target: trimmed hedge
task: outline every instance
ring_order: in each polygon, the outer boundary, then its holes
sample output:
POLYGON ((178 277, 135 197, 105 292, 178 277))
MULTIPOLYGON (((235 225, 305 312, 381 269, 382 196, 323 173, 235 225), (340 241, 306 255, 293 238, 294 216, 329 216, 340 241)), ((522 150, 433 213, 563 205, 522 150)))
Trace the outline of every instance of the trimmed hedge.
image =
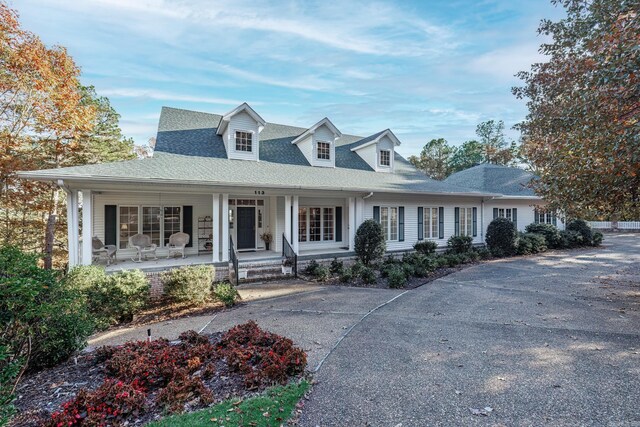
POLYGON ((418 252, 426 255, 430 255, 435 253, 438 246, 437 242, 427 240, 425 241, 418 242, 414 245, 414 249, 418 252))
POLYGON ((202 265, 200 266, 187 266, 170 270, 161 274, 160 278, 165 293, 172 301, 180 303, 203 304, 211 298, 212 285, 215 271, 214 266, 202 265))
POLYGON ((382 229, 379 223, 372 219, 370 219, 363 222, 357 229, 355 237, 355 252, 364 265, 369 265, 370 263, 382 258, 386 250, 386 243, 382 229))
POLYGON ((531 223, 524 228, 527 233, 534 233, 539 234, 544 236, 546 242, 546 246, 551 249, 563 248, 563 240, 557 227, 552 224, 540 223, 531 223))
POLYGON ((447 240, 448 251, 455 254, 458 254, 470 252, 473 248, 473 236, 461 235, 459 236, 452 236, 447 240))
POLYGON ((486 243, 488 248, 494 256, 499 257, 510 256, 516 254, 518 236, 516 228, 513 222, 505 218, 497 218, 492 220, 487 229, 486 238, 486 243))

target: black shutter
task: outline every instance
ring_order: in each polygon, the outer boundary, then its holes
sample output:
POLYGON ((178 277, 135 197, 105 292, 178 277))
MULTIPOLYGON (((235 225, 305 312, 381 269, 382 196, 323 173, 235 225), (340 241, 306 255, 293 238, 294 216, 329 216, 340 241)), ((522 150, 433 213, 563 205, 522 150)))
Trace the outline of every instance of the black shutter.
POLYGON ((398 208, 399 216, 399 241, 404 241, 404 207, 402 206, 398 208))
MULTIPOLYGON (((182 232, 189 234, 190 238, 189 237, 189 242, 185 247, 193 247, 194 236, 193 233, 193 206, 183 206, 182 227, 182 232)), ((224 211, 222 214, 225 215, 224 211)))
POLYGON ((477 236, 477 207, 473 207, 472 209, 473 221, 473 237, 477 236))
POLYGON ((373 219, 378 223, 380 223, 380 206, 373 206, 373 219))
POLYGON ((498 208, 493 208, 493 219, 499 218, 498 217, 499 213, 498 212, 498 208))
POLYGON ((534 223, 536 223, 536 224, 540 222, 539 219, 539 211, 536 207, 534 210, 534 223))
POLYGON ((117 205, 105 205, 104 209, 105 209, 104 218, 105 224, 105 228, 104 245, 117 245, 117 205))
POLYGON ((518 229, 517 224, 517 208, 513 208, 512 211, 512 222, 513 222, 516 229, 516 230, 518 229))
POLYGON ((439 220, 439 239, 444 239, 444 207, 439 207, 439 212, 438 216, 439 220))
POLYGON ((424 236, 424 208, 422 207, 418 207, 418 240, 423 240, 424 236))
POLYGON ((338 205, 335 209, 335 241, 338 242, 342 242, 342 207, 338 205))
POLYGON ((458 236, 460 233, 459 215, 460 209, 459 207, 455 207, 454 212, 454 218, 455 224, 454 231, 454 235, 458 236))

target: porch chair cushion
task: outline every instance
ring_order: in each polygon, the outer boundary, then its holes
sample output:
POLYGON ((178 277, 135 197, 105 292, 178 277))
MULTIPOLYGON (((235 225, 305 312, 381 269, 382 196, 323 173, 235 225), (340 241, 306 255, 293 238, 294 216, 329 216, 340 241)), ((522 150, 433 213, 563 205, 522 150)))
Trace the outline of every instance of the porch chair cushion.
POLYGON ((109 266, 111 262, 116 262, 116 253, 117 249, 115 245, 104 245, 102 241, 98 237, 94 236, 92 239, 92 256, 95 261, 100 259, 105 258, 107 262, 107 266, 109 266))
POLYGON ((170 258, 171 255, 176 253, 181 254, 182 258, 185 258, 185 247, 189 242, 190 238, 189 234, 183 232, 179 232, 171 235, 169 238, 168 248, 169 252, 167 258, 170 258))
POLYGON ((153 243, 151 237, 147 235, 140 234, 136 234, 128 238, 128 243, 130 248, 135 248, 137 252, 137 259, 133 258, 131 259, 136 262, 141 262, 143 255, 146 261, 148 254, 152 254, 154 258, 152 259, 157 259, 156 253, 157 245, 153 243))

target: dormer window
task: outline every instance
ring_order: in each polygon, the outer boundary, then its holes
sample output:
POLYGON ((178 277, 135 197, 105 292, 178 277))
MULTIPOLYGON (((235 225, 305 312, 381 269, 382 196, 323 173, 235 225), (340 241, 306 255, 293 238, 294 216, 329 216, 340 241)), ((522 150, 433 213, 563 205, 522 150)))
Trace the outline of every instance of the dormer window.
POLYGON ((390 150, 380 150, 379 156, 380 158, 379 163, 380 161, 380 166, 389 167, 390 167, 391 163, 391 155, 390 150))
POLYGON ((331 160, 331 144, 328 142, 317 142, 317 159, 322 160, 331 160))
POLYGON ((236 151, 252 152, 252 136, 253 136, 251 132, 243 131, 235 131, 235 141, 236 151))

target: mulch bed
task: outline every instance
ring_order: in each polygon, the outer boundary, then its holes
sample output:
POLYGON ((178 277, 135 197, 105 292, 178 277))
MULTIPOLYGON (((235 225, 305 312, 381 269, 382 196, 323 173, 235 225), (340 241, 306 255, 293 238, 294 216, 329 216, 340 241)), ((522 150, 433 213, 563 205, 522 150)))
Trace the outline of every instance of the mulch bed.
MULTIPOLYGON (((380 289, 389 289, 387 279, 379 276, 375 282, 371 283, 365 283, 360 279, 356 279, 349 282, 343 282, 337 277, 332 277, 325 281, 316 281, 313 277, 302 274, 300 276, 305 280, 325 285, 347 287, 371 288, 380 289)), ((414 289, 448 275, 480 263, 477 262, 460 265, 452 268, 450 267, 439 268, 425 277, 418 277, 412 276, 407 282, 403 289, 414 289)))
MULTIPOLYGON (((59 411, 62 404, 74 398, 81 389, 94 390, 102 384, 105 378, 104 364, 96 362, 96 352, 83 353, 72 359, 55 367, 26 376, 21 382, 16 393, 17 398, 15 404, 19 414, 10 422, 9 427, 34 427, 42 425, 45 421, 49 420, 53 412, 59 411)), ((216 373, 210 378, 203 381, 206 387, 213 392, 214 404, 227 399, 234 398, 243 399, 264 392, 265 386, 248 389, 241 374, 230 371, 224 359, 217 359, 215 363, 216 373)), ((134 421, 129 425, 141 425, 165 415, 156 408, 134 421)), ((214 345, 221 340, 222 333, 205 334, 214 345)), ((148 399, 154 399, 154 395, 150 394, 148 399)))

